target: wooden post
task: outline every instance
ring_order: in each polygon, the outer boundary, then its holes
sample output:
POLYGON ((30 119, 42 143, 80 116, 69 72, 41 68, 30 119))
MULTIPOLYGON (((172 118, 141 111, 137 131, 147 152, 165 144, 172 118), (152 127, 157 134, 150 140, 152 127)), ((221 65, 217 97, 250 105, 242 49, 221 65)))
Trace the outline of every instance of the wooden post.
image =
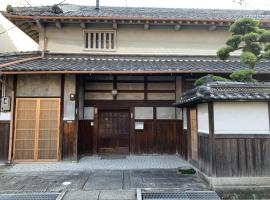
POLYGON ((213 102, 209 102, 208 105, 208 109, 209 125, 209 134, 210 150, 210 176, 217 176, 215 175, 215 171, 214 167, 215 163, 213 161, 213 156, 214 152, 213 151, 214 135, 214 109, 213 102))

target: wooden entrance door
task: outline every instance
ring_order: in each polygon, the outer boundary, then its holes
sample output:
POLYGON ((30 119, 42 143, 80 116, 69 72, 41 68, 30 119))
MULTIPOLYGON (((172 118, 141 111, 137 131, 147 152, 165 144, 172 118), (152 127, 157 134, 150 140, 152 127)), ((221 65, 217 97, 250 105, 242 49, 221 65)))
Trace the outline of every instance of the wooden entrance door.
POLYGON ((198 142, 197 125, 197 112, 196 108, 191 108, 190 111, 190 133, 191 149, 191 159, 197 161, 198 157, 198 142))
POLYGON ((101 110, 99 113, 99 127, 98 152, 101 153, 118 153, 122 154, 129 153, 129 148, 130 140, 129 142, 130 124, 130 112, 127 110, 101 110))
POLYGON ((59 142, 60 108, 60 98, 17 98, 16 101, 15 131, 14 144, 14 160, 32 161, 53 160, 59 160, 59 142))

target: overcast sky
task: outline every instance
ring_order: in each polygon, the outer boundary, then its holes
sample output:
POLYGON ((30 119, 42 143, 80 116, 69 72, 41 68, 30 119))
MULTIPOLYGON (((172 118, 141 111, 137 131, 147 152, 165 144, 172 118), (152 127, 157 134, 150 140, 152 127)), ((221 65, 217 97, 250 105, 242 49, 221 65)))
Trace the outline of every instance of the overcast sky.
MULTIPOLYGON (((270 10, 270 0, 100 0, 100 4, 104 6, 128 6, 151 7, 172 7, 193 8, 202 8, 237 9, 261 9, 270 10)), ((4 10, 7 4, 20 6, 35 5, 51 5, 62 2, 64 0, 0 0, 0 8, 4 10)), ((66 0, 65 3, 71 3, 85 5, 94 5, 96 0, 66 0)))

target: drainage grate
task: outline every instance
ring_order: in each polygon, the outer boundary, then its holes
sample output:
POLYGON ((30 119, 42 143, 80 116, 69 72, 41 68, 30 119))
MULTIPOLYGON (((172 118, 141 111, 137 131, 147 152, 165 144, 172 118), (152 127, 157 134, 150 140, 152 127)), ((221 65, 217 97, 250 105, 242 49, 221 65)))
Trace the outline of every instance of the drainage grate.
MULTIPOLYGON (((220 200, 220 199, 216 192, 210 191, 187 191, 187 192, 169 193, 142 193, 141 195, 141 199, 140 197, 137 199, 146 200, 220 200)), ((137 194, 138 196, 138 193, 137 194)))
POLYGON ((57 200, 59 199, 60 193, 27 193, 23 194, 0 194, 0 200, 57 200))

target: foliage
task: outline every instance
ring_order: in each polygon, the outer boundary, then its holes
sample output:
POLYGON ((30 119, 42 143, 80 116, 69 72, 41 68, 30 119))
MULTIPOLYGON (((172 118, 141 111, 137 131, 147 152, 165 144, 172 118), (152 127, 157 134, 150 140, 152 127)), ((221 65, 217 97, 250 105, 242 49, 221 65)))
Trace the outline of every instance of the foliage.
POLYGON ((251 69, 243 69, 241 70, 237 70, 233 72, 230 76, 230 77, 233 81, 242 82, 256 82, 255 78, 254 80, 252 76, 256 74, 255 70, 251 69))
POLYGON ((248 65, 254 66, 256 64, 257 60, 257 59, 256 55, 250 52, 243 52, 240 57, 241 62, 245 63, 246 64, 250 64, 248 65))
POLYGON ((221 60, 225 60, 229 58, 231 53, 238 50, 242 51, 240 58, 241 62, 248 65, 252 69, 253 69, 258 60, 265 58, 266 59, 270 59, 270 31, 264 29, 259 27, 260 23, 256 20, 251 18, 243 18, 234 22, 231 26, 229 30, 231 36, 227 39, 226 44, 227 46, 222 48, 217 51, 217 55, 221 60))
POLYGON ((15 11, 14 10, 12 6, 11 5, 7 5, 6 9, 7 13, 11 13, 15 11))
POLYGON ((200 86, 210 82, 217 82, 217 81, 221 82, 225 82, 229 81, 228 79, 218 76, 212 75, 208 74, 210 75, 204 76, 200 78, 195 81, 194 86, 200 86))

